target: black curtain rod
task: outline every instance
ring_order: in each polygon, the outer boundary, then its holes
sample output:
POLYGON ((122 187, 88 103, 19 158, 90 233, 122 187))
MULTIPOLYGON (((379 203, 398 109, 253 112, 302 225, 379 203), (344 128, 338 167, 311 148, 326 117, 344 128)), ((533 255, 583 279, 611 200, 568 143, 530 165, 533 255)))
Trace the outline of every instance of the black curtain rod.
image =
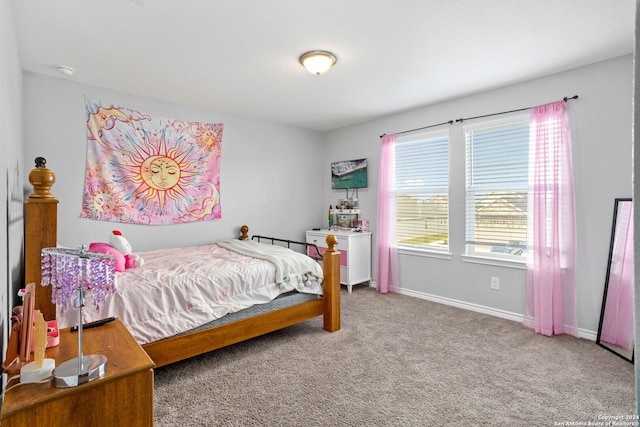
MULTIPOLYGON (((461 123, 465 120, 470 120, 474 119, 481 118, 510 113, 522 111, 529 110, 534 107, 527 107, 524 108, 507 111, 478 116, 473 117, 456 119, 455 121, 461 123)), ((414 129, 398 132, 394 135, 398 135, 402 134, 430 128, 447 124, 451 125, 455 122, 451 120, 449 121, 440 123, 432 125, 414 129)), ((562 99, 566 102, 572 99, 578 99, 578 95, 575 95, 571 97, 565 97, 562 99)), ((387 134, 382 134, 380 138, 384 137, 387 134)))
MULTIPOLYGON (((505 114, 516 112, 529 110, 533 108, 534 107, 528 107, 524 108, 518 109, 496 113, 466 118, 464 118, 456 119, 455 122, 460 123, 461 123, 466 120, 469 120, 493 116, 505 114)), ((578 95, 575 95, 571 97, 565 97, 563 98, 564 102, 567 102, 572 99, 578 99, 578 95)))
MULTIPOLYGON (((449 120, 449 121, 431 125, 414 129, 408 130, 403 131, 395 133, 395 135, 399 135, 402 134, 430 128, 447 124, 451 125, 455 122, 453 120, 449 120)), ((384 134, 379 137, 381 138, 383 137, 387 134, 384 134)))

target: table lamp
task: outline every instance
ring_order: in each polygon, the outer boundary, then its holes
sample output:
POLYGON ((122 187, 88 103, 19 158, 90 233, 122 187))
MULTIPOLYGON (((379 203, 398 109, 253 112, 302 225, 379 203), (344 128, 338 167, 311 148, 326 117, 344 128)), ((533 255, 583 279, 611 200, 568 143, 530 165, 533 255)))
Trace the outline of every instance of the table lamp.
POLYGON ((96 311, 107 296, 115 292, 114 277, 114 259, 108 254, 86 251, 84 245, 78 249, 56 248, 43 248, 41 254, 42 286, 52 285, 52 302, 59 307, 61 315, 71 306, 78 312, 78 357, 65 361, 54 369, 52 373, 52 386, 60 388, 73 387, 91 381, 105 374, 107 358, 103 355, 83 355, 83 325, 82 312, 87 295, 91 298, 96 311))

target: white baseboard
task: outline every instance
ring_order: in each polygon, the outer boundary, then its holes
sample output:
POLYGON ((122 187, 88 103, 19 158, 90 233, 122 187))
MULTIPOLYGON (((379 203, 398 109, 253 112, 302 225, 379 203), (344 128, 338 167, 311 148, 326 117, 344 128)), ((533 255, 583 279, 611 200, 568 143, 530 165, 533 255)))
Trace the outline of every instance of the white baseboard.
MULTIPOLYGON (((402 288, 398 289, 400 294, 447 305, 488 315, 521 323, 523 322, 523 315, 521 314, 493 308, 467 302, 439 296, 402 288)), ((596 342, 597 332, 578 328, 578 337, 596 342)))
POLYGON ((586 330, 578 327, 578 331, 579 337, 585 339, 590 340, 595 342, 597 338, 597 332, 595 331, 586 330))

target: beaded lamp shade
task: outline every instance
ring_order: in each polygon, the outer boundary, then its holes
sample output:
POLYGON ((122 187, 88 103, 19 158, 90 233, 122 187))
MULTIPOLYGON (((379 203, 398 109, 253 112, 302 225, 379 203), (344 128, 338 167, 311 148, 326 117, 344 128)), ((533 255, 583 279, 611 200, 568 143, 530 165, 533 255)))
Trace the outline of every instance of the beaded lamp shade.
POLYGON ((76 250, 63 248, 48 248, 42 249, 41 256, 42 286, 52 285, 52 302, 58 306, 62 315, 70 307, 78 312, 78 357, 67 361, 55 368, 53 372, 53 386, 62 388, 73 387, 97 378, 103 375, 106 369, 106 357, 102 355, 84 355, 82 337, 83 329, 82 310, 88 297, 92 299, 93 306, 97 310, 101 304, 105 302, 106 297, 115 292, 114 277, 115 277, 114 260, 110 255, 86 251, 84 246, 76 250))

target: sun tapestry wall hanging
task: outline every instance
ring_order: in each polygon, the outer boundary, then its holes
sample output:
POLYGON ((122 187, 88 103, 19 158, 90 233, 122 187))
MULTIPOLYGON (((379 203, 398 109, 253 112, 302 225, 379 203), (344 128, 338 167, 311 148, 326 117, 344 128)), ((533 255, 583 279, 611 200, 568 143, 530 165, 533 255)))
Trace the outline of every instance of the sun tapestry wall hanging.
POLYGON ((223 124, 210 124, 153 117, 130 109, 112 106, 106 107, 93 103, 87 97, 85 101, 87 110, 87 160, 85 184, 81 217, 97 220, 154 225, 174 224, 221 219, 220 198, 220 170, 223 124))

